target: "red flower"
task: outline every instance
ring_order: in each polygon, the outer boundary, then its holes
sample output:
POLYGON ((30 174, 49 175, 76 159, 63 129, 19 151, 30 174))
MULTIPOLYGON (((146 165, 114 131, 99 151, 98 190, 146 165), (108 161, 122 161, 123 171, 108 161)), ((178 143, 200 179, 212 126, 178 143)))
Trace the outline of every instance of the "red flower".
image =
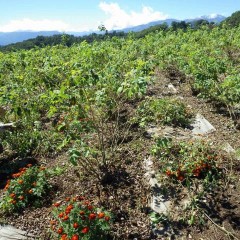
POLYGON ((19 185, 20 184, 23 184, 23 180, 19 179, 21 180, 18 180, 19 185))
POLYGON ((11 193, 10 196, 11 198, 15 198, 16 196, 16 194, 15 193, 11 193))
POLYGON ((93 208, 94 207, 90 205, 89 207, 88 205, 88 210, 90 210, 90 212, 93 208))
POLYGON ((84 227, 81 232, 85 234, 89 232, 89 227, 84 227))
POLYGON ((70 218, 68 216, 64 216, 63 220, 66 221, 70 218))
POLYGON ((180 175, 176 178, 180 181, 183 181, 184 180, 184 176, 180 175))
POLYGON ((94 220, 96 218, 96 214, 92 213, 89 214, 89 219, 92 220, 94 220))
POLYGON ((78 223, 74 223, 73 226, 76 230, 79 226, 79 224, 78 223))
POLYGON ((13 204, 16 204, 16 200, 11 199, 13 200, 9 201, 13 204))
POLYGON ((71 239, 72 240, 79 240, 79 238, 77 234, 74 234, 71 239))
POLYGON ((193 175, 197 177, 199 177, 199 176, 201 172, 201 168, 195 168, 197 169, 193 170, 193 175))
POLYGON ((59 228, 57 232, 60 234, 64 233, 63 232, 63 228, 61 228, 63 227, 59 228))
POLYGON ((108 217, 107 215, 105 218, 106 221, 109 221, 110 219, 109 215, 108 217))
POLYGON ((106 215, 102 212, 101 212, 99 213, 98 214, 98 218, 100 219, 104 217, 106 215))
POLYGON ((172 174, 173 173, 169 170, 167 170, 166 173, 167 176, 171 176, 172 174))
POLYGON ((53 204, 53 206, 58 207, 62 204, 59 202, 57 202, 53 204))
POLYGON ((84 211, 80 211, 79 213, 80 215, 84 215, 85 214, 84 211))
POLYGON ((65 212, 67 216, 71 211, 71 209, 66 209, 65 212))
POLYGON ((12 177, 15 178, 20 177, 22 175, 21 172, 19 173, 12 174, 12 177))
POLYGON ((205 163, 203 163, 202 166, 203 169, 207 168, 207 164, 205 163))
POLYGON ((71 205, 68 205, 66 209, 72 210, 73 209, 73 205, 69 204, 71 205))
POLYGON ((64 213, 62 212, 57 216, 60 218, 62 218, 64 215, 64 213))
POLYGON ((9 188, 11 180, 7 180, 7 183, 4 189, 5 190, 7 190, 9 188))
POLYGON ((24 200, 24 196, 19 196, 20 201, 21 200, 24 200))
POLYGON ((84 200, 84 197, 82 196, 78 196, 78 200, 80 201, 84 200))
POLYGON ((63 234, 61 237, 61 240, 67 240, 68 238, 67 239, 67 234, 63 234))

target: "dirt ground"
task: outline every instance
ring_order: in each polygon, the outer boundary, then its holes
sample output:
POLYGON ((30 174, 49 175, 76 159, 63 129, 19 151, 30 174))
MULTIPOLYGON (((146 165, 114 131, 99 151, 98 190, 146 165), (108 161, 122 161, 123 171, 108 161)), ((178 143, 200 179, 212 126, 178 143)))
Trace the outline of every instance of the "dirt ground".
MULTIPOLYGON (((73 195, 83 195, 97 205, 100 205, 114 213, 114 219, 110 239, 133 239, 137 240, 158 239, 178 239, 215 240, 240 239, 240 179, 239 175, 240 167, 240 160, 233 159, 232 164, 227 163, 225 171, 229 176, 229 181, 225 191, 218 191, 214 197, 214 202, 206 204, 212 208, 208 211, 209 218, 205 225, 200 228, 197 226, 184 226, 177 223, 172 225, 172 230, 163 235, 155 236, 151 231, 149 200, 151 196, 150 188, 145 177, 145 170, 143 166, 143 159, 149 155, 149 150, 152 143, 152 139, 145 138, 143 133, 134 127, 130 133, 133 137, 120 145, 116 155, 119 161, 109 172, 111 173, 107 178, 100 180, 90 175, 80 176, 78 170, 70 165, 67 153, 64 152, 53 158, 43 158, 19 160, 14 158, 6 160, 6 156, 2 155, 0 161, 1 166, 0 175, 0 196, 6 181, 15 170, 29 163, 43 165, 49 168, 58 166, 66 169, 62 174, 51 179, 52 189, 41 208, 28 208, 19 214, 8 216, 0 216, 0 222, 13 225, 34 235, 43 240, 52 239, 48 230, 51 217, 52 204, 57 201, 61 200, 73 195)), ((149 88, 148 95, 159 97, 170 96, 183 98, 185 103, 190 106, 194 113, 201 113, 217 130, 206 137, 212 141, 214 145, 222 149, 225 143, 229 143, 234 149, 240 149, 240 131, 236 129, 233 121, 224 111, 220 112, 216 109, 212 103, 193 95, 187 78, 182 74, 173 69, 171 69, 166 72, 156 71, 155 84, 149 88), (167 87, 170 82, 179 90, 176 94, 171 93, 167 87)), ((126 114, 130 114, 135 108, 138 103, 130 103, 126 105, 126 114)))

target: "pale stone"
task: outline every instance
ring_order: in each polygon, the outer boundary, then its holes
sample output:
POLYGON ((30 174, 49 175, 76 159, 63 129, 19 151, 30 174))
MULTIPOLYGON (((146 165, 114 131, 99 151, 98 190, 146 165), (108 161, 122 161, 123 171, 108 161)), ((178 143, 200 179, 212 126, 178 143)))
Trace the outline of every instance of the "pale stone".
POLYGON ((151 185, 152 191, 152 195, 150 205, 151 209, 157 213, 162 214, 167 214, 170 210, 171 202, 169 201, 165 201, 162 194, 159 193, 161 186, 162 185, 158 182, 157 178, 151 176, 156 176, 152 173, 156 173, 152 170, 153 163, 150 157, 149 158, 144 160, 144 166, 146 170, 146 174, 144 175, 148 178, 149 182, 150 187, 151 185))
POLYGON ((197 114, 196 117, 195 122, 192 124, 190 125, 193 127, 192 132, 194 135, 199 135, 203 134, 201 135, 207 134, 211 132, 216 131, 216 130, 209 121, 204 118, 201 114, 197 114))
POLYGON ((21 230, 9 225, 0 225, 0 240, 17 240, 28 239, 32 239, 30 238, 34 236, 28 236, 27 232, 21 230))
POLYGON ((174 94, 178 93, 178 91, 172 84, 168 84, 168 88, 172 94, 174 94))
POLYGON ((152 197, 151 206, 152 210, 160 214, 162 214, 167 215, 170 211, 171 205, 171 201, 164 201, 163 197, 161 195, 157 196, 158 195, 153 195, 152 197))

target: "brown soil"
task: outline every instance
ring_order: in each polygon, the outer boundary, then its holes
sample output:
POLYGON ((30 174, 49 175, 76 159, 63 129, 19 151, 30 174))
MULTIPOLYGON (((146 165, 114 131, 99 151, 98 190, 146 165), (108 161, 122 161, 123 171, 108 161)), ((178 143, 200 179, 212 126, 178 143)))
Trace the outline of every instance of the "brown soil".
MULTIPOLYGON (((229 181, 223 191, 216 191, 214 197, 210 198, 208 203, 202 207, 211 208, 207 211, 209 218, 206 225, 200 228, 197 226, 190 227, 176 223, 168 223, 169 230, 163 235, 154 236, 151 232, 151 224, 149 218, 149 209, 148 205, 150 197, 150 190, 144 175, 143 159, 148 156, 152 140, 144 138, 142 134, 137 128, 133 128, 129 134, 133 136, 119 145, 119 149, 116 155, 118 162, 117 166, 111 167, 108 176, 103 177, 101 181, 95 177, 90 175, 86 175, 80 176, 78 170, 70 165, 67 154, 63 153, 57 157, 48 159, 44 158, 21 160, 19 164, 17 159, 7 160, 3 155, 0 163, 3 169, 8 169, 8 172, 4 170, 0 170, 1 189, 3 188, 7 179, 17 168, 30 162, 35 164, 44 165, 48 168, 59 166, 66 169, 61 176, 56 176, 50 181, 53 187, 49 195, 44 201, 44 206, 39 208, 29 208, 20 213, 9 216, 0 216, 0 222, 11 224, 21 229, 33 234, 42 240, 53 239, 48 231, 49 227, 48 223, 51 218, 52 203, 73 195, 84 195, 95 204, 113 212, 114 218, 110 239, 133 239, 137 240, 152 239, 212 239, 225 240, 233 238, 240 239, 240 202, 239 198, 240 190, 240 181, 239 176, 240 166, 240 162, 234 159, 231 164, 226 164, 225 172, 229 177, 229 181), (14 163, 10 169, 8 163, 14 163), (226 231, 221 229, 223 226, 226 231), (232 236, 226 233, 230 232, 232 236)), ((225 114, 218 112, 211 103, 197 97, 193 95, 186 77, 175 69, 168 69, 167 73, 158 71, 156 74, 156 83, 149 88, 148 95, 151 96, 161 97, 166 96, 183 97, 186 104, 190 106, 195 113, 201 113, 217 130, 207 136, 213 143, 221 149, 226 141, 235 149, 240 148, 240 131, 235 128, 233 120, 225 114), (179 90, 177 95, 172 94, 166 86, 171 83, 179 90)), ((126 114, 131 116, 131 112, 136 108, 137 102, 126 104, 126 114)), ((0 196, 4 190, 0 189, 0 196)))

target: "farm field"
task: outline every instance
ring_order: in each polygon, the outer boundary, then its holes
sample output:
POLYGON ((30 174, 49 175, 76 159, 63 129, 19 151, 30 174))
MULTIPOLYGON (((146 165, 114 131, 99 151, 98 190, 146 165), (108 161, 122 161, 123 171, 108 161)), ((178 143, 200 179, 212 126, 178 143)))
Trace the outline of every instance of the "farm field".
POLYGON ((54 239, 219 239, 240 239, 240 206, 239 202, 240 184, 240 27, 231 29, 205 26, 197 30, 160 31, 136 40, 133 33, 124 38, 115 37, 90 44, 84 42, 67 47, 63 44, 55 46, 0 54, 0 83, 1 123, 14 123, 14 127, 9 131, 0 132, 4 150, 0 156, 0 224, 10 224, 41 240, 54 239), (199 114, 209 121, 215 129, 194 135, 193 124, 199 114), (146 168, 146 161, 151 161, 151 171, 146 168), (158 196, 159 203, 153 203, 154 196, 158 196), (157 182, 151 185, 149 178, 157 182))

